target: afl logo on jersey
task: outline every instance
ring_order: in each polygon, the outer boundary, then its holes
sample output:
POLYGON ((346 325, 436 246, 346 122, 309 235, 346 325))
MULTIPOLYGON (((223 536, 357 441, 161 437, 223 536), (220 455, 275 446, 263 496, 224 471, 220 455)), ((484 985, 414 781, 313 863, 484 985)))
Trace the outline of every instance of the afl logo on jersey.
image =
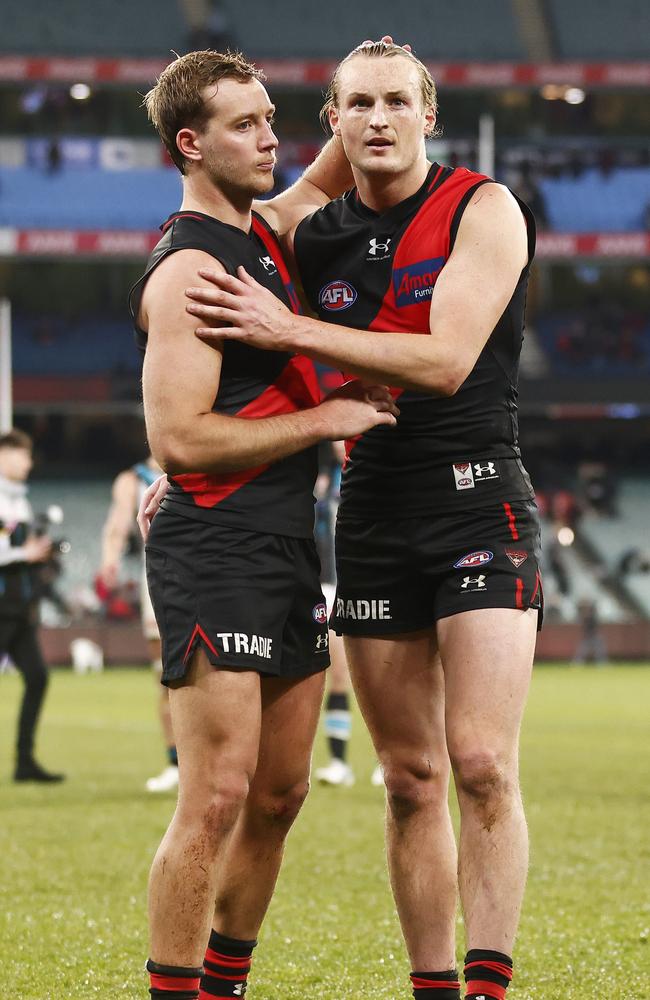
POLYGON ((330 282, 322 288, 319 294, 319 305, 324 309, 331 311, 339 311, 344 310, 352 306, 357 298, 357 292, 350 284, 345 281, 339 279, 330 282))
POLYGON ((493 553, 488 550, 480 550, 466 555, 454 563, 454 568, 474 568, 489 562, 493 559, 493 553))
POLYGON ((312 616, 315 622, 321 625, 327 623, 327 606, 323 603, 318 603, 312 610, 312 616))

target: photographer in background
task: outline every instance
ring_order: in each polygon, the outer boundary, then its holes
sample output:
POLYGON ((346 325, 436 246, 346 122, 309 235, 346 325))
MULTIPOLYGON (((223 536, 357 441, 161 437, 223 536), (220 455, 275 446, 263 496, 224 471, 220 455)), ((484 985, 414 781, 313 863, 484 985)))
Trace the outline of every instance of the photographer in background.
POLYGON ((33 513, 27 497, 26 481, 32 467, 32 442, 28 435, 17 429, 0 435, 0 661, 7 653, 23 677, 25 687, 18 723, 15 781, 61 782, 65 775, 48 772, 39 765, 33 755, 34 736, 48 682, 48 668, 43 658, 38 639, 38 606, 35 583, 37 564, 46 562, 51 554, 52 541, 45 535, 37 536, 33 533, 33 513))

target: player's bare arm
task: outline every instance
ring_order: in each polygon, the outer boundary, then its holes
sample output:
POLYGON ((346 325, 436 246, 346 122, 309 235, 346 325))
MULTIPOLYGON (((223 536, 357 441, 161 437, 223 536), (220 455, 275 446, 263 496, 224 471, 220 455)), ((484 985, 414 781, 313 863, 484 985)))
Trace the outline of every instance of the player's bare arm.
POLYGON ((510 299, 527 260, 527 240, 525 223, 517 202, 506 188, 494 183, 482 185, 473 196, 462 217, 455 246, 436 283, 431 303, 430 329, 419 334, 364 332, 292 314, 242 270, 237 278, 201 271, 201 276, 212 284, 210 289, 187 288, 188 310, 204 324, 233 324, 227 329, 211 329, 202 324, 197 330, 197 336, 210 343, 220 338, 237 339, 257 348, 295 351, 345 370, 367 380, 386 382, 396 386, 452 396, 469 374, 510 299))
POLYGON ((287 190, 267 201, 253 201, 253 208, 277 233, 281 239, 284 251, 292 246, 292 236, 295 229, 302 220, 334 198, 339 196, 354 185, 351 169, 339 137, 332 137, 297 181, 287 190))
POLYGON ((119 565, 125 550, 137 505, 137 481, 134 471, 126 470, 117 476, 113 484, 111 504, 102 535, 102 557, 100 575, 107 586, 113 586, 116 582, 119 565))
POLYGON ((162 262, 154 272, 145 287, 140 318, 141 326, 148 331, 148 343, 143 370, 143 394, 148 436, 153 455, 165 471, 172 474, 191 472, 225 473, 279 460, 323 440, 352 436, 379 424, 394 424, 397 411, 386 390, 379 387, 370 390, 351 382, 318 406, 296 413, 259 419, 245 419, 212 412, 221 372, 222 350, 218 342, 207 344, 194 336, 195 322, 184 307, 184 287, 208 261, 213 270, 217 263, 202 251, 182 250, 162 262))

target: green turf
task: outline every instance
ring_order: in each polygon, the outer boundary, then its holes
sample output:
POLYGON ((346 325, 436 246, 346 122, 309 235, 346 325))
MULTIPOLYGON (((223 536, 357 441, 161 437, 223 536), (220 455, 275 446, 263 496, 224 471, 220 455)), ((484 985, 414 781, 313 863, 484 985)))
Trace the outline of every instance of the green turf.
MULTIPOLYGON (((0 865, 0 996, 20 1000, 62 1000, 66 998, 144 998, 147 994, 142 966, 147 953, 145 890, 148 866, 174 805, 171 799, 146 797, 142 782, 163 765, 154 709, 152 678, 143 670, 115 670, 86 678, 55 671, 39 745, 44 763, 67 770, 70 780, 62 787, 15 786, 8 780, 19 680, 12 676, 0 678, 0 865)), ((518 946, 516 979, 508 993, 512 1000, 640 1000, 650 997, 650 782, 649 741, 650 669, 635 667, 596 669, 538 668, 523 735, 522 776, 532 838, 530 878, 518 946)), ((382 843, 383 794, 368 783, 373 764, 367 737, 357 723, 351 753, 359 781, 353 789, 314 788, 292 834, 281 879, 261 937, 248 996, 253 1000, 406 1000, 408 967, 387 884, 382 843)), ((325 757, 322 735, 318 740, 317 760, 325 757)), ((459 920, 459 955, 462 947, 462 925, 459 920)))

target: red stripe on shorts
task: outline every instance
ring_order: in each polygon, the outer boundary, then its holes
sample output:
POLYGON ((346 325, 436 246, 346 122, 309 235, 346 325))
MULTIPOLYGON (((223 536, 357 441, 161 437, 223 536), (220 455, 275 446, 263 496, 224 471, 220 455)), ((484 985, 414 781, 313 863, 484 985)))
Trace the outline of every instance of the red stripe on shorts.
POLYGON ((516 525, 516 521, 510 504, 505 501, 503 505, 512 539, 515 540, 519 540, 519 534, 516 525))
POLYGON ((196 623, 185 652, 183 659, 183 663, 185 663, 190 652, 195 639, 198 635, 206 644, 215 656, 219 656, 218 652, 209 638, 201 627, 199 623, 196 623))
POLYGON ((523 595, 524 583, 521 578, 516 578, 516 586, 515 601, 517 609, 523 609, 523 595))

